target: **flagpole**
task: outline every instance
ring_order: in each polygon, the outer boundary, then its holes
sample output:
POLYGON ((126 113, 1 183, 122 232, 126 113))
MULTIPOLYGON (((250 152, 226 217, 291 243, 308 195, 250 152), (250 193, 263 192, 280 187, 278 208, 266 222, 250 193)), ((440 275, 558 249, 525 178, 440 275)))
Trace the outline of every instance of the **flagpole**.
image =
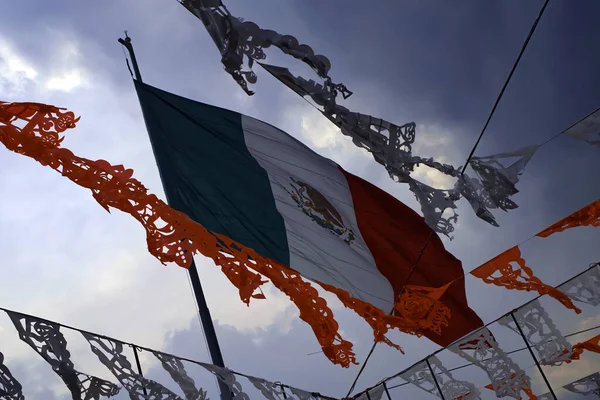
MULTIPOLYGON (((203 291, 196 265, 192 258, 192 262, 188 270, 203 329, 211 358, 212 364, 224 368, 225 366, 212 319, 203 291)), ((135 79, 141 83, 143 82, 131 40, 125 30, 125 39, 119 38, 118 40, 128 51, 130 55, 135 76, 135 79)), ((228 386, 221 380, 217 379, 219 386, 221 396, 221 400, 233 400, 232 394, 228 386)), ((161 182, 164 190, 164 184, 158 160, 154 151, 154 147, 150 138, 151 145, 161 178, 161 182)), ((169 203, 168 193, 164 192, 167 198, 167 203, 169 203)))

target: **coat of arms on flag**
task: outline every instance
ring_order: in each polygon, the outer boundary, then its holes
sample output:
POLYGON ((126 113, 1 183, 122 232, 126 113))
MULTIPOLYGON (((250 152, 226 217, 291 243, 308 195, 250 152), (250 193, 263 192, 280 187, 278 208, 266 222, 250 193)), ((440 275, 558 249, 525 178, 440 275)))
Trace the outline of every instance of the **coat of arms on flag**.
POLYGON ((336 235, 342 240, 349 245, 355 240, 355 235, 352 229, 345 226, 343 219, 339 212, 327 199, 323 194, 308 184, 290 176, 291 181, 290 185, 292 189, 290 193, 291 198, 295 201, 299 208, 316 223, 336 235))

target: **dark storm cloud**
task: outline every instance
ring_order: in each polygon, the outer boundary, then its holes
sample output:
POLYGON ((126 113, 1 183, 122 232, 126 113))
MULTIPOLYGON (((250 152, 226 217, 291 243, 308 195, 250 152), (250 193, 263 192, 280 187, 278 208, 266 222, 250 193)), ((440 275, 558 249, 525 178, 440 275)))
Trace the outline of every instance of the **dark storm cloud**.
MULTIPOLYGON (((400 111, 417 119, 433 119, 449 123, 468 124, 480 129, 494 101, 543 2, 489 2, 467 1, 459 4, 433 1, 392 2, 381 5, 351 5, 346 2, 333 0, 325 3, 313 1, 296 4, 298 14, 303 17, 312 33, 324 39, 325 45, 313 46, 319 50, 325 48, 332 61, 334 76, 340 76, 351 85, 348 77, 366 81, 400 100, 409 111, 400 111)), ((572 114, 543 119, 550 127, 556 122, 566 123, 579 116, 583 109, 594 106, 600 97, 592 83, 600 80, 597 73, 600 57, 591 54, 600 32, 594 18, 600 10, 600 5, 592 1, 572 3, 558 1, 550 3, 508 92, 502 108, 511 110, 516 98, 518 107, 530 106, 540 113, 547 110, 552 103, 572 114), (563 94, 570 94, 568 107, 561 101, 563 94)), ((523 120, 539 120, 528 114, 523 120)))

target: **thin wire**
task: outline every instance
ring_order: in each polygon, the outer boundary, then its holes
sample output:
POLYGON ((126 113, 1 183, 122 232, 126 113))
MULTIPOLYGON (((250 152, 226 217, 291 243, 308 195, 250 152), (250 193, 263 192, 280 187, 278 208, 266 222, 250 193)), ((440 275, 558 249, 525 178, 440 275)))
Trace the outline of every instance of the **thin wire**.
MULTIPOLYGON (((566 338, 570 337, 589 332, 590 331, 595 330, 600 328, 600 325, 594 327, 582 330, 565 335, 563 336, 566 338)), ((468 363, 463 365, 446 370, 452 372, 465 368, 469 366, 474 365, 473 363, 468 363)), ((517 349, 504 353, 510 355, 527 349, 527 346, 522 348, 517 349)), ((410 384, 410 382, 405 382, 400 384, 388 387, 388 389, 392 389, 410 384)), ((485 361, 487 360, 482 360, 485 361)), ((440 375, 442 374, 437 374, 440 375)))
POLYGON ((519 63, 542 16, 550 0, 546 0, 543 5, 531 29, 511 70, 499 94, 493 107, 483 128, 464 165, 461 172, 463 176, 466 169, 488 126, 499 104, 510 81, 519 63))
POLYGON ((362 364, 360 369, 358 373, 345 398, 349 398, 351 394, 355 387, 358 380, 365 368, 378 342, 375 342, 372 346, 365 360, 362 364))

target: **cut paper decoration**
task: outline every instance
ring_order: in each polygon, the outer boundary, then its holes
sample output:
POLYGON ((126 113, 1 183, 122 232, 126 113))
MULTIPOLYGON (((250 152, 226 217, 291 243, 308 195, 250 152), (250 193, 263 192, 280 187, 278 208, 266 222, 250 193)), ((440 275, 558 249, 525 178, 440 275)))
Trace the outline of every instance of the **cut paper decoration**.
POLYGON ((123 354, 123 344, 113 340, 85 332, 80 332, 88 342, 93 353, 97 356, 99 361, 109 370, 127 391, 132 400, 152 399, 171 400, 184 400, 160 384, 154 381, 145 378, 134 371, 131 364, 123 354), (147 390, 147 394, 143 393, 147 390))
POLYGON ((8 315, 18 332, 19 338, 37 352, 44 360, 50 364, 52 368, 61 378, 73 396, 81 399, 81 392, 80 383, 72 361, 70 359, 70 354, 66 348, 67 342, 60 330, 60 325, 49 323, 44 321, 10 312, 7 312, 8 315))
POLYGON ((71 393, 74 400, 98 399, 102 396, 109 397, 118 394, 119 388, 110 382, 78 372, 74 369, 74 365, 70 358, 70 354, 67 348, 67 342, 58 324, 12 312, 6 311, 17 330, 20 339, 37 352, 52 368, 61 378, 71 393))
POLYGON ((120 391, 120 387, 111 382, 99 378, 94 376, 90 376, 82 373, 78 373, 78 377, 84 394, 83 400, 99 400, 106 397, 116 396, 120 391))
POLYGON ((421 337, 426 330, 440 334, 442 329, 449 325, 450 310, 443 304, 439 300, 449 285, 436 289, 408 285, 395 305, 393 311, 396 316, 388 314, 373 306, 367 306, 363 303, 351 297, 347 292, 325 284, 319 283, 324 289, 335 294, 344 305, 354 311, 372 326, 376 342, 382 342, 404 353, 400 346, 390 341, 385 335, 389 329, 397 329, 405 333, 421 337))
POLYGON ((292 387, 289 387, 289 389, 293 395, 294 395, 297 400, 313 400, 317 399, 322 396, 313 396, 313 394, 303 390, 292 387))
POLYGON ((455 211, 456 207, 455 201, 459 198, 458 194, 452 191, 433 188, 421 182, 410 177, 406 177, 406 181, 420 205, 426 223, 437 232, 443 234, 452 239, 450 235, 454 230, 453 224, 457 222, 458 216, 455 211), (444 216, 448 209, 451 215, 444 216))
POLYGON ((583 141, 589 144, 600 148, 600 108, 563 132, 565 135, 577 140, 583 141))
MULTIPOLYGON (((573 349, 567 340, 557 328, 549 315, 540 303, 538 299, 512 312, 526 339, 537 352, 540 364, 545 365, 559 365, 569 360, 573 349)), ((520 336, 520 332, 515 324, 512 317, 508 316, 497 321, 502 325, 507 327, 520 336)))
POLYGON ((244 392, 242 386, 236 379, 235 374, 231 370, 210 364, 201 363, 199 364, 206 369, 227 385, 233 395, 233 400, 250 400, 249 396, 244 392))
POLYGON ((255 93, 248 88, 248 84, 255 84, 258 76, 251 69, 255 60, 263 60, 267 58, 264 49, 274 46, 278 48, 284 53, 302 61, 310 67, 333 88, 347 97, 352 94, 342 84, 333 84, 328 75, 331 65, 330 61, 324 56, 315 54, 311 47, 305 44, 300 44, 296 38, 290 35, 282 35, 272 30, 265 30, 258 27, 255 23, 237 18, 232 16, 221 1, 191 0, 180 0, 180 3, 194 15, 202 21, 221 54, 221 60, 226 70, 249 96, 255 93))
POLYGON ((443 328, 448 326, 452 314, 450 308, 443 304, 440 299, 447 291, 451 283, 449 283, 439 288, 434 288, 412 285, 407 285, 394 306, 394 311, 396 315, 401 316, 404 320, 413 322, 418 326, 412 334, 417 335, 426 330, 430 330, 441 336, 443 328))
POLYGON ((179 385, 185 396, 186 400, 207 400, 207 392, 202 389, 197 389, 194 381, 187 373, 183 364, 179 359, 167 354, 159 352, 153 352, 154 356, 159 359, 163 368, 167 371, 173 380, 179 385))
POLYGON ((564 231, 571 228, 585 226, 600 227, 600 199, 599 199, 554 224, 537 234, 538 237, 546 238, 553 234, 564 231))
POLYGON ((580 342, 572 346, 573 351, 569 358, 572 360, 579 360, 584 351, 586 350, 591 352, 600 354, 600 335, 595 336, 583 342, 580 342))
POLYGON ((515 187, 519 180, 519 177, 528 163, 540 146, 529 146, 516 151, 497 154, 486 157, 472 157, 469 164, 478 176, 489 198, 485 205, 490 208, 499 208, 505 211, 511 210, 519 207, 509 198, 519 192, 515 187), (511 164, 506 166, 499 160, 511 159, 518 158, 511 164))
POLYGON ((255 388, 259 390, 265 399, 270 400, 283 400, 288 398, 283 387, 279 384, 267 381, 263 379, 249 376, 247 378, 252 384, 255 388))
POLYGON ((600 305, 600 263, 595 263, 590 269, 578 277, 571 280, 560 286, 561 291, 562 291, 574 301, 576 301, 590 305, 595 307, 600 305))
POLYGON ((519 247, 515 246, 482 265, 470 272, 471 275, 482 280, 486 283, 502 287, 511 290, 537 291, 541 295, 548 295, 556 299, 566 307, 573 310, 578 314, 582 311, 575 306, 570 298, 564 293, 558 289, 544 283, 534 275, 530 267, 526 266, 526 262, 522 257, 519 247))
POLYGON ((420 204, 425 220, 432 229, 451 238, 457 218, 455 202, 462 196, 468 200, 477 216, 494 226, 498 226, 493 215, 489 210, 499 208, 505 211, 518 207, 509 197, 519 192, 515 186, 518 182, 520 174, 539 146, 532 146, 508 153, 502 153, 486 157, 474 157, 469 163, 482 180, 470 177, 451 165, 439 163, 431 158, 424 158, 411 154, 416 134, 416 124, 412 122, 401 126, 396 125, 382 119, 350 111, 336 102, 337 93, 328 86, 293 75, 288 69, 260 63, 260 65, 280 81, 302 97, 309 97, 319 106, 322 114, 340 129, 341 133, 352 138, 354 144, 369 151, 377 162, 385 167, 389 175, 394 181, 408 184, 420 204), (420 165, 425 165, 453 178, 458 178, 453 189, 433 188, 409 176, 420 165), (499 161, 510 158, 518 158, 515 162, 506 167, 499 161))
POLYGON ((318 399, 322 396, 315 396, 311 393, 297 388, 286 386, 290 393, 287 393, 284 387, 279 383, 270 382, 263 379, 250 376, 246 377, 253 385, 257 389, 261 392, 265 399, 270 400, 296 399, 299 400, 312 400, 316 398, 318 399))
POLYGON ((526 374, 499 346, 492 334, 487 328, 475 332, 462 339, 460 343, 452 345, 448 349, 456 354, 472 363, 483 370, 488 376, 491 382, 490 389, 495 391, 497 397, 511 397, 518 400, 521 399, 521 391, 525 392, 530 398, 534 399, 531 389, 531 384, 530 379, 526 374))
POLYGON ((540 146, 531 146, 511 152, 502 153, 486 157, 472 157, 469 164, 480 179, 475 179, 470 177, 465 173, 458 178, 455 189, 468 200, 476 215, 480 218, 494 226, 499 226, 490 210, 498 208, 506 211, 516 209, 518 205, 509 198, 518 193, 516 185, 522 172, 540 146), (508 166, 504 166, 499 160, 514 159, 518 159, 508 166))
POLYGON ((22 387, 20 383, 14 378, 12 374, 8 368, 4 363, 4 355, 0 351, 0 398, 7 400, 25 400, 24 396, 22 392, 22 387))
POLYGON ((600 371, 595 373, 587 376, 564 386, 565 389, 573 393, 585 396, 594 395, 600 398, 600 371))
MULTIPOLYGON (((522 389, 524 393, 528 396, 529 400, 538 400, 538 396, 534 394, 531 388, 529 387, 523 387, 522 389)), ((485 386, 485 388, 490 390, 494 390, 493 384, 489 384, 485 386)), ((523 398, 519 396, 520 397, 514 397, 519 400, 523 398)), ((511 379, 517 376, 513 375, 512 377, 511 375, 511 379)))
MULTIPOLYGON (((206 391, 196 388, 193 380, 187 375, 182 361, 194 363, 203 367, 220 379, 224 381, 231 390, 235 400, 249 400, 235 376, 239 375, 248 378, 269 399, 268 393, 276 394, 275 400, 286 399, 294 400, 335 399, 316 393, 312 393, 285 385, 241 374, 209 364, 190 360, 185 360, 173 355, 146 348, 162 363, 164 368, 179 385, 188 400, 208 400, 206 391), (284 392, 284 387, 288 389, 289 393, 284 392)), ((123 385, 129 393, 129 398, 133 400, 182 400, 162 385, 133 372, 131 364, 123 354, 123 342, 107 337, 69 327, 68 329, 78 332, 89 342, 92 351, 98 358, 123 385)), ((69 353, 66 349, 66 341, 60 330, 62 324, 19 313, 5 310, 15 325, 20 338, 34 349, 53 366, 59 365, 59 375, 66 375, 69 382, 73 382, 72 374, 73 368, 69 353), (62 373, 66 370, 67 374, 62 373)), ((72 399, 89 400, 97 400, 118 395, 120 387, 102 379, 74 371, 84 391, 72 393, 72 399)), ((0 400, 25 400, 21 385, 13 376, 4 363, 4 356, 0 351, 0 400)), ((141 347, 131 344, 134 349, 141 347)))
MULTIPOLYGON (((562 387, 567 391, 583 396, 587 396, 583 398, 590 398, 589 396, 593 396, 592 398, 600 398, 600 371, 592 374, 572 382, 562 387)), ((550 393, 546 393, 538 397, 537 400, 553 400, 556 398, 550 393)))
POLYGON ((443 399, 480 400, 480 392, 474 385, 468 382, 455 380, 450 372, 445 368, 437 357, 432 356, 427 359, 431 367, 430 369, 426 361, 415 365, 405 372, 400 375, 404 380, 416 386, 422 390, 443 399), (442 394, 438 389, 438 384, 442 394), (431 370, 434 370, 432 376, 431 370))

